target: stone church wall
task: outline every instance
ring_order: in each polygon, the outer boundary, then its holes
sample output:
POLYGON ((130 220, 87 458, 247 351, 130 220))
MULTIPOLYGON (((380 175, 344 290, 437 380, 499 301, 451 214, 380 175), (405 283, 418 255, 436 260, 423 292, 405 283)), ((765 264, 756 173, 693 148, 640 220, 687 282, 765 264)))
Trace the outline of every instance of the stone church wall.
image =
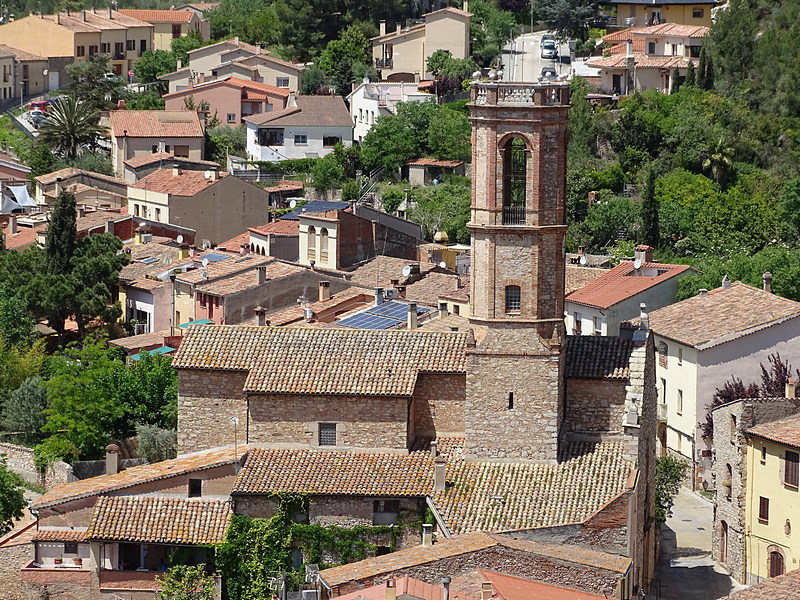
POLYGON ((422 374, 418 376, 411 406, 410 420, 412 429, 409 433, 412 441, 415 436, 435 437, 440 436, 447 436, 460 437, 464 435, 464 410, 466 375, 462 374, 422 374))
POLYGON ((577 433, 600 434, 612 432, 619 433, 622 427, 623 418, 625 413, 625 391, 626 381, 619 380, 581 379, 573 378, 566 381, 566 405, 564 431, 577 433))

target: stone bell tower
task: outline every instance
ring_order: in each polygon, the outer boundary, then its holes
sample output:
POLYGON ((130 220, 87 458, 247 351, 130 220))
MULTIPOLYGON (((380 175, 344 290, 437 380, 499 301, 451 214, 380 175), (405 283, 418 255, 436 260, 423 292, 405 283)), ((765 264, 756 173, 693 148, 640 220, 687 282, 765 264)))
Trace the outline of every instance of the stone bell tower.
POLYGON ((488 330, 484 339, 468 353, 465 417, 466 454, 468 458, 556 462, 564 402, 564 310, 565 264, 564 258, 567 128, 570 88, 568 83, 475 83, 471 99, 473 185, 470 228, 472 241, 471 322, 488 330))

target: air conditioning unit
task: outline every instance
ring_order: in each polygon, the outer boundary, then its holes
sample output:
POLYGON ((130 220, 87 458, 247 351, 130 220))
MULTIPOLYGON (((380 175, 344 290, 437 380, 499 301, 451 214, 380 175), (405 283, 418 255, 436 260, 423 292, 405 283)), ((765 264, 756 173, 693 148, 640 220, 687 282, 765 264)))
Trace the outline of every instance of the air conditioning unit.
POLYGON ((141 240, 142 244, 152 242, 152 233, 142 233, 141 236, 141 240))
POLYGON ((394 288, 389 288, 384 290, 384 298, 388 300, 392 299, 396 299, 399 297, 398 290, 394 288))

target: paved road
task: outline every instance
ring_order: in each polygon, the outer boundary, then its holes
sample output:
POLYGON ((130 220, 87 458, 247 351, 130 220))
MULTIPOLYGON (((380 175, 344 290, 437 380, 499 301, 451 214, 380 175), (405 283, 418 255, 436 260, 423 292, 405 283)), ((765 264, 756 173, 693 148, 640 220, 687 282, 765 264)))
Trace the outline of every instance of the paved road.
POLYGON ((710 502, 685 489, 682 489, 676 498, 672 516, 662 528, 661 556, 654 575, 654 585, 648 598, 663 600, 716 600, 744 588, 732 580, 726 570, 714 562, 710 556, 713 520, 713 508, 710 502))
POLYGON ((559 75, 564 74, 569 74, 570 70, 569 59, 569 48, 567 44, 559 44, 559 51, 560 55, 558 59, 549 59, 541 58, 541 36, 547 32, 539 31, 518 36, 504 47, 502 57, 504 68, 503 81, 529 82, 537 80, 541 73, 541 69, 546 66, 554 67, 559 75))

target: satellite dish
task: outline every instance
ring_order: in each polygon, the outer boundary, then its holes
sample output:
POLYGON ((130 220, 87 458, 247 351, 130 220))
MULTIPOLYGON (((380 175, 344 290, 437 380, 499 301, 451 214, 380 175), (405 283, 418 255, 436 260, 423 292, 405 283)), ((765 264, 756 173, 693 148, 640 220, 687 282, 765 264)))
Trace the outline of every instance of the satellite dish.
POLYGON ((641 260, 637 258, 634 262, 634 267, 637 271, 641 266, 641 260))
POLYGON ((290 200, 289 205, 290 208, 294 209, 297 205, 297 204, 296 200, 292 199, 294 200, 290 200))
POLYGON ((143 227, 147 224, 144 222, 140 222, 139 225, 139 227, 143 227))
POLYGON ((439 267, 444 268, 448 267, 445 261, 441 261, 439 264, 439 267))
POLYGON ((184 240, 183 235, 178 235, 176 239, 177 243, 179 244, 183 243, 184 240))
POLYGON ((204 173, 204 177, 205 179, 209 179, 212 177, 212 173, 210 170, 206 170, 204 173))
POLYGON ((209 263, 209 262, 208 258, 204 258, 201 263, 203 267, 207 267, 209 263))
POLYGON ((582 255, 580 258, 580 264, 585 266, 587 263, 588 262, 585 255, 582 255))
POLYGON ((411 273, 411 267, 408 265, 406 265, 402 270, 402 274, 404 277, 408 277, 411 273))

